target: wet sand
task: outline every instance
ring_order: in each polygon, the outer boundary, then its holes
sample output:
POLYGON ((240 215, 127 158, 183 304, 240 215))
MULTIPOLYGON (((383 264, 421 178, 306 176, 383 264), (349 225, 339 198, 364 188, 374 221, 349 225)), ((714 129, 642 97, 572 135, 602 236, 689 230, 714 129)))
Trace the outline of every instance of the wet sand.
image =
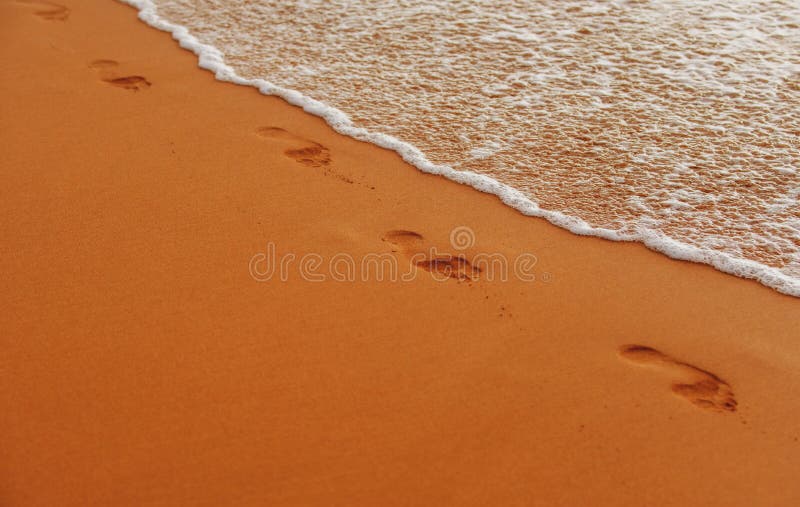
POLYGON ((415 170, 394 153, 341 136, 316 117, 256 90, 218 82, 167 34, 143 25, 132 8, 114 2, 70 1, 64 11, 51 4, 0 2, 2 177, 0 293, 0 505, 644 505, 796 505, 800 500, 796 472, 800 463, 800 306, 796 299, 702 265, 671 260, 642 246, 576 236, 538 219, 526 218, 489 195, 415 170), (325 268, 338 253, 360 260, 370 255, 389 255, 412 280, 335 281, 325 268), (511 259, 534 255, 533 280, 492 278, 478 259, 487 253, 511 259), (269 243, 280 258, 296 255, 285 276, 264 280, 269 243), (304 279, 297 264, 306 253, 323 259, 321 283, 304 279), (475 244, 456 249, 449 238, 455 228, 466 227, 475 244))

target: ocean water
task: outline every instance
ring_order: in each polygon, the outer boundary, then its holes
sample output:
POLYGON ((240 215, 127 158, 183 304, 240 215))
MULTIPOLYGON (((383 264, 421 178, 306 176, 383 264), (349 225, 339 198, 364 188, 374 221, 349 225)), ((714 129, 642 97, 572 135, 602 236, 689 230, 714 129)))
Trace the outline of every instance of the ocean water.
POLYGON ((255 86, 325 118, 337 131, 395 150, 417 167, 498 195, 507 204, 529 215, 543 217, 576 233, 640 242, 669 256, 710 264, 725 272, 756 280, 787 294, 800 297, 800 2, 793 0, 626 0, 604 1, 520 0, 432 0, 124 0, 140 9, 140 19, 167 31, 200 56, 200 65, 215 72, 219 79, 255 86))

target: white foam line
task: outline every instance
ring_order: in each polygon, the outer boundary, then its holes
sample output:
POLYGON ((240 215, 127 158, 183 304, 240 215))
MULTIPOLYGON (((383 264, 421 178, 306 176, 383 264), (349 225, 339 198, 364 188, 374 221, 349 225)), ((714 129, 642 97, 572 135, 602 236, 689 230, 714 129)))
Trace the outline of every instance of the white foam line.
POLYGON ((396 152, 407 162, 424 172, 443 176, 453 181, 470 186, 480 191, 496 195, 501 201, 528 216, 543 218, 553 224, 578 235, 593 236, 614 241, 637 241, 652 249, 675 259, 708 264, 723 272, 744 278, 753 279, 782 293, 800 298, 800 281, 788 276, 777 269, 748 259, 739 259, 723 252, 703 250, 668 237, 659 231, 637 225, 635 234, 625 234, 609 229, 593 227, 581 219, 553 211, 543 210, 534 202, 515 189, 487 176, 467 171, 458 171, 448 166, 434 164, 418 149, 412 145, 388 135, 372 132, 354 126, 348 116, 344 112, 304 95, 298 91, 280 87, 263 79, 246 79, 237 75, 233 69, 224 63, 224 55, 215 47, 202 43, 183 26, 172 23, 158 16, 152 0, 119 0, 139 9, 139 19, 151 26, 170 33, 180 46, 195 53, 199 58, 199 66, 212 72, 218 80, 257 88, 262 94, 279 96, 289 103, 323 119, 337 132, 396 152))

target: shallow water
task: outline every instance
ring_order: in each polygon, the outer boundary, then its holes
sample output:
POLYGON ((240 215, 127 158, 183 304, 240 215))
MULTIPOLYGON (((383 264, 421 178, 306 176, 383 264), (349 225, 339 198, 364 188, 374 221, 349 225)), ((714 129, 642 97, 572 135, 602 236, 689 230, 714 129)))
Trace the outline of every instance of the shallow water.
MULTIPOLYGON (((442 166, 470 174, 452 177, 505 196, 506 202, 530 214, 539 215, 579 233, 638 240, 669 255, 712 264, 725 271, 756 279, 785 293, 800 296, 800 5, 793 1, 563 1, 559 0, 489 1, 414 1, 128 0, 146 10, 145 19, 164 28, 185 27, 188 31, 175 34, 199 53, 198 42, 216 48, 216 66, 249 83, 269 82, 261 90, 288 96, 295 104, 311 98, 345 114, 328 114, 328 121, 347 133, 381 133, 419 149, 406 158, 425 170, 442 166), (471 173, 487 176, 505 185, 497 188, 471 173)), ((308 108, 326 115, 323 105, 313 103, 308 108)))

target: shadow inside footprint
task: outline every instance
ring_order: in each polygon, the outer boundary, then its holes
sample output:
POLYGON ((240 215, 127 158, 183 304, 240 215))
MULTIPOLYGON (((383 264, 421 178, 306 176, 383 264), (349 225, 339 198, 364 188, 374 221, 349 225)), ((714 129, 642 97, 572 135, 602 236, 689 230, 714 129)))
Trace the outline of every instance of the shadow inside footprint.
POLYGON ((64 21, 69 17, 71 10, 65 6, 58 4, 40 0, 28 0, 26 1, 21 1, 21 3, 33 6, 38 9, 34 11, 35 15, 45 20, 51 20, 64 21))
POLYGON ((677 377, 671 386, 672 392, 703 409, 721 412, 734 412, 737 408, 737 402, 730 385, 715 374, 671 357, 653 348, 641 345, 625 345, 619 348, 619 356, 637 365, 656 368, 677 377))
POLYGON ((118 66, 118 62, 114 60, 106 59, 99 59, 91 62, 89 65, 90 68, 98 70, 109 69, 118 66))
POLYGON ((297 139, 297 135, 296 137, 284 129, 279 127, 265 126, 255 129, 256 134, 262 137, 276 139, 293 140, 297 139))
POLYGON ((424 239, 422 235, 416 232, 407 230, 391 230, 384 234, 382 240, 395 245, 406 251, 414 250, 420 248, 424 239))
POLYGON ((148 88, 152 85, 147 79, 141 76, 137 76, 129 76, 113 78, 105 78, 104 81, 114 86, 130 90, 137 91, 148 88))

